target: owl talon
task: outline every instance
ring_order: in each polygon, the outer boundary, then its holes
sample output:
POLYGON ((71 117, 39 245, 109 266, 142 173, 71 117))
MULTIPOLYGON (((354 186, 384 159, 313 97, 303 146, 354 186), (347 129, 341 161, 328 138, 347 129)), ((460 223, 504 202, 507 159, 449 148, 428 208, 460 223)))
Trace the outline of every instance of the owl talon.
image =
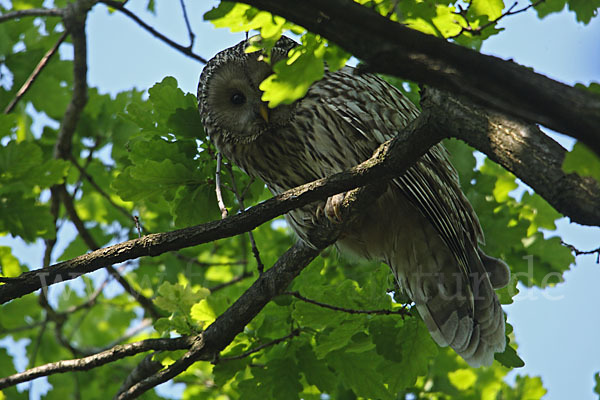
POLYGON ((326 217, 333 223, 341 224, 343 220, 342 216, 341 207, 345 197, 345 193, 340 193, 335 195, 328 198, 326 204, 324 210, 326 217))
POLYGON ((311 218, 311 220, 313 225, 317 225, 320 219, 325 215, 325 210, 324 212, 325 206, 325 204, 323 203, 319 203, 316 209, 315 213, 311 218))

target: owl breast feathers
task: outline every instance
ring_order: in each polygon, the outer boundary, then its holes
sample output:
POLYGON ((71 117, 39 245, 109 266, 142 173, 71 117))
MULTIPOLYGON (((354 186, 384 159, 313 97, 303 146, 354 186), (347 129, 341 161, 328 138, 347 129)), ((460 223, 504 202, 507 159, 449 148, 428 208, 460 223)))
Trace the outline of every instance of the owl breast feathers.
MULTIPOLYGON (((479 247, 483 234, 476 215, 459 187, 458 178, 442 145, 435 145, 403 175, 394 179, 380 198, 357 218, 336 244, 338 248, 368 259, 381 260, 389 265, 401 287, 412 300, 435 341, 441 346, 450 346, 472 366, 491 365, 495 353, 505 350, 504 316, 494 289, 505 286, 509 279, 509 268, 501 261, 485 255, 479 247)), ((376 76, 345 67, 335 72, 326 72, 324 78, 313 84, 304 97, 292 104, 269 109, 261 99, 260 83, 272 73, 269 65, 261 60, 260 53, 245 53, 246 41, 219 53, 209 61, 202 73, 198 91, 199 109, 205 130, 219 151, 250 175, 262 179, 274 194, 347 169, 369 158, 380 145, 418 116, 418 110, 400 91, 376 76)), ((314 223, 317 205, 309 205, 286 214, 287 221, 300 238, 310 244, 307 232, 314 223)), ((283 36, 272 51, 272 62, 282 59, 297 43, 283 36)))

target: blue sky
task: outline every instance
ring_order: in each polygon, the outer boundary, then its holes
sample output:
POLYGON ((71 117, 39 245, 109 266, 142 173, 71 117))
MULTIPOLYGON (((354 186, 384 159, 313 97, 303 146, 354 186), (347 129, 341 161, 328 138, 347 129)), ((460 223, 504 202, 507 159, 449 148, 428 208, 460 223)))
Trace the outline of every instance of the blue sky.
MULTIPOLYGON (((565 283, 543 291, 536 289, 522 289, 512 305, 505 307, 509 321, 514 327, 521 357, 526 361, 526 366, 513 374, 540 375, 549 391, 545 399, 554 400, 571 398, 583 400, 598 398, 592 394, 594 372, 600 371, 600 347, 597 339, 600 328, 600 313, 595 309, 600 302, 600 293, 597 289, 600 278, 600 266, 595 264, 595 256, 582 256, 565 276, 565 283)), ((88 21, 89 83, 104 93, 114 93, 134 87, 145 90, 168 75, 176 77, 182 90, 194 93, 202 66, 196 61, 184 56, 152 37, 120 13, 109 14, 104 6, 96 6, 88 21)), ((587 26, 576 23, 574 13, 566 12, 538 20, 534 11, 505 18, 501 24, 506 30, 485 42, 482 52, 513 60, 566 83, 600 81, 600 19, 587 26)), ((208 23, 202 21, 202 14, 216 1, 206 2, 188 1, 188 11, 196 35, 195 52, 207 58, 212 57, 216 52, 241 40, 245 34, 232 34, 222 29, 216 30, 208 23)), ((148 0, 130 0, 128 7, 161 32, 184 45, 190 44, 177 1, 157 1, 159 19, 142 11, 148 0)), ((600 246, 600 229, 582 227, 562 219, 559 224, 558 234, 566 241, 582 249, 591 249, 600 246)), ((16 244, 15 254, 34 268, 40 265, 42 255, 41 246, 26 247, 16 244)), ((571 141, 560 138, 561 143, 570 147, 571 141)), ((6 238, 0 238, 0 244, 8 243, 6 238)), ((67 237, 74 233, 65 232, 67 237)))

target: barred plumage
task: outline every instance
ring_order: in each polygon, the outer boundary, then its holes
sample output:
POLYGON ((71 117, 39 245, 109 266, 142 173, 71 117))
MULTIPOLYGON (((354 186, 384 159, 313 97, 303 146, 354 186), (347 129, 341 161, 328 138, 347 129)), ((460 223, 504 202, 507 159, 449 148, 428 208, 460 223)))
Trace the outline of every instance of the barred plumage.
MULTIPOLYGON (((505 349, 504 316, 493 288, 506 285, 509 277, 508 268, 503 262, 487 256, 479 248, 483 235, 476 215, 459 187, 457 175, 441 145, 436 145, 402 176, 395 179, 374 205, 364 212, 336 244, 341 250, 352 252, 366 258, 384 261, 390 266, 401 286, 415 303, 432 336, 440 346, 450 346, 473 366, 492 364, 494 353, 505 349)), ((217 54, 206 66, 202 73, 198 90, 199 108, 206 132, 219 150, 248 174, 262 179, 274 194, 352 167, 370 157, 375 149, 418 116, 418 110, 400 91, 374 75, 357 73, 351 66, 326 75, 323 79, 313 84, 304 98, 290 105, 282 105, 267 112, 257 85, 271 73, 270 67, 259 59, 259 53, 244 53, 246 41, 217 54)), ((291 212, 285 217, 299 237, 311 244, 307 232, 315 220, 316 206, 308 206, 291 212)), ((296 43, 283 36, 273 51, 272 60, 282 59, 296 43)))

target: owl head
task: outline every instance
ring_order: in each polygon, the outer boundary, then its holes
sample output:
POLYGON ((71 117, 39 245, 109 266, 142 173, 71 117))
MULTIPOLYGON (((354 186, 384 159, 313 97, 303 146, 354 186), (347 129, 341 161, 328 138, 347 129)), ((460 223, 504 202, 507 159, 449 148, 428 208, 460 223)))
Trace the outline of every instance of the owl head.
POLYGON ((219 148, 222 143, 250 143, 273 128, 285 125, 293 115, 293 105, 282 105, 274 109, 268 109, 266 103, 261 100, 263 92, 259 88, 260 83, 273 72, 271 66, 288 55, 288 51, 298 44, 287 37, 281 37, 276 44, 271 53, 271 65, 264 61, 262 52, 245 53, 245 50, 251 42, 260 39, 254 36, 216 54, 205 66, 200 77, 198 92, 199 109, 204 128, 211 139, 219 148))

